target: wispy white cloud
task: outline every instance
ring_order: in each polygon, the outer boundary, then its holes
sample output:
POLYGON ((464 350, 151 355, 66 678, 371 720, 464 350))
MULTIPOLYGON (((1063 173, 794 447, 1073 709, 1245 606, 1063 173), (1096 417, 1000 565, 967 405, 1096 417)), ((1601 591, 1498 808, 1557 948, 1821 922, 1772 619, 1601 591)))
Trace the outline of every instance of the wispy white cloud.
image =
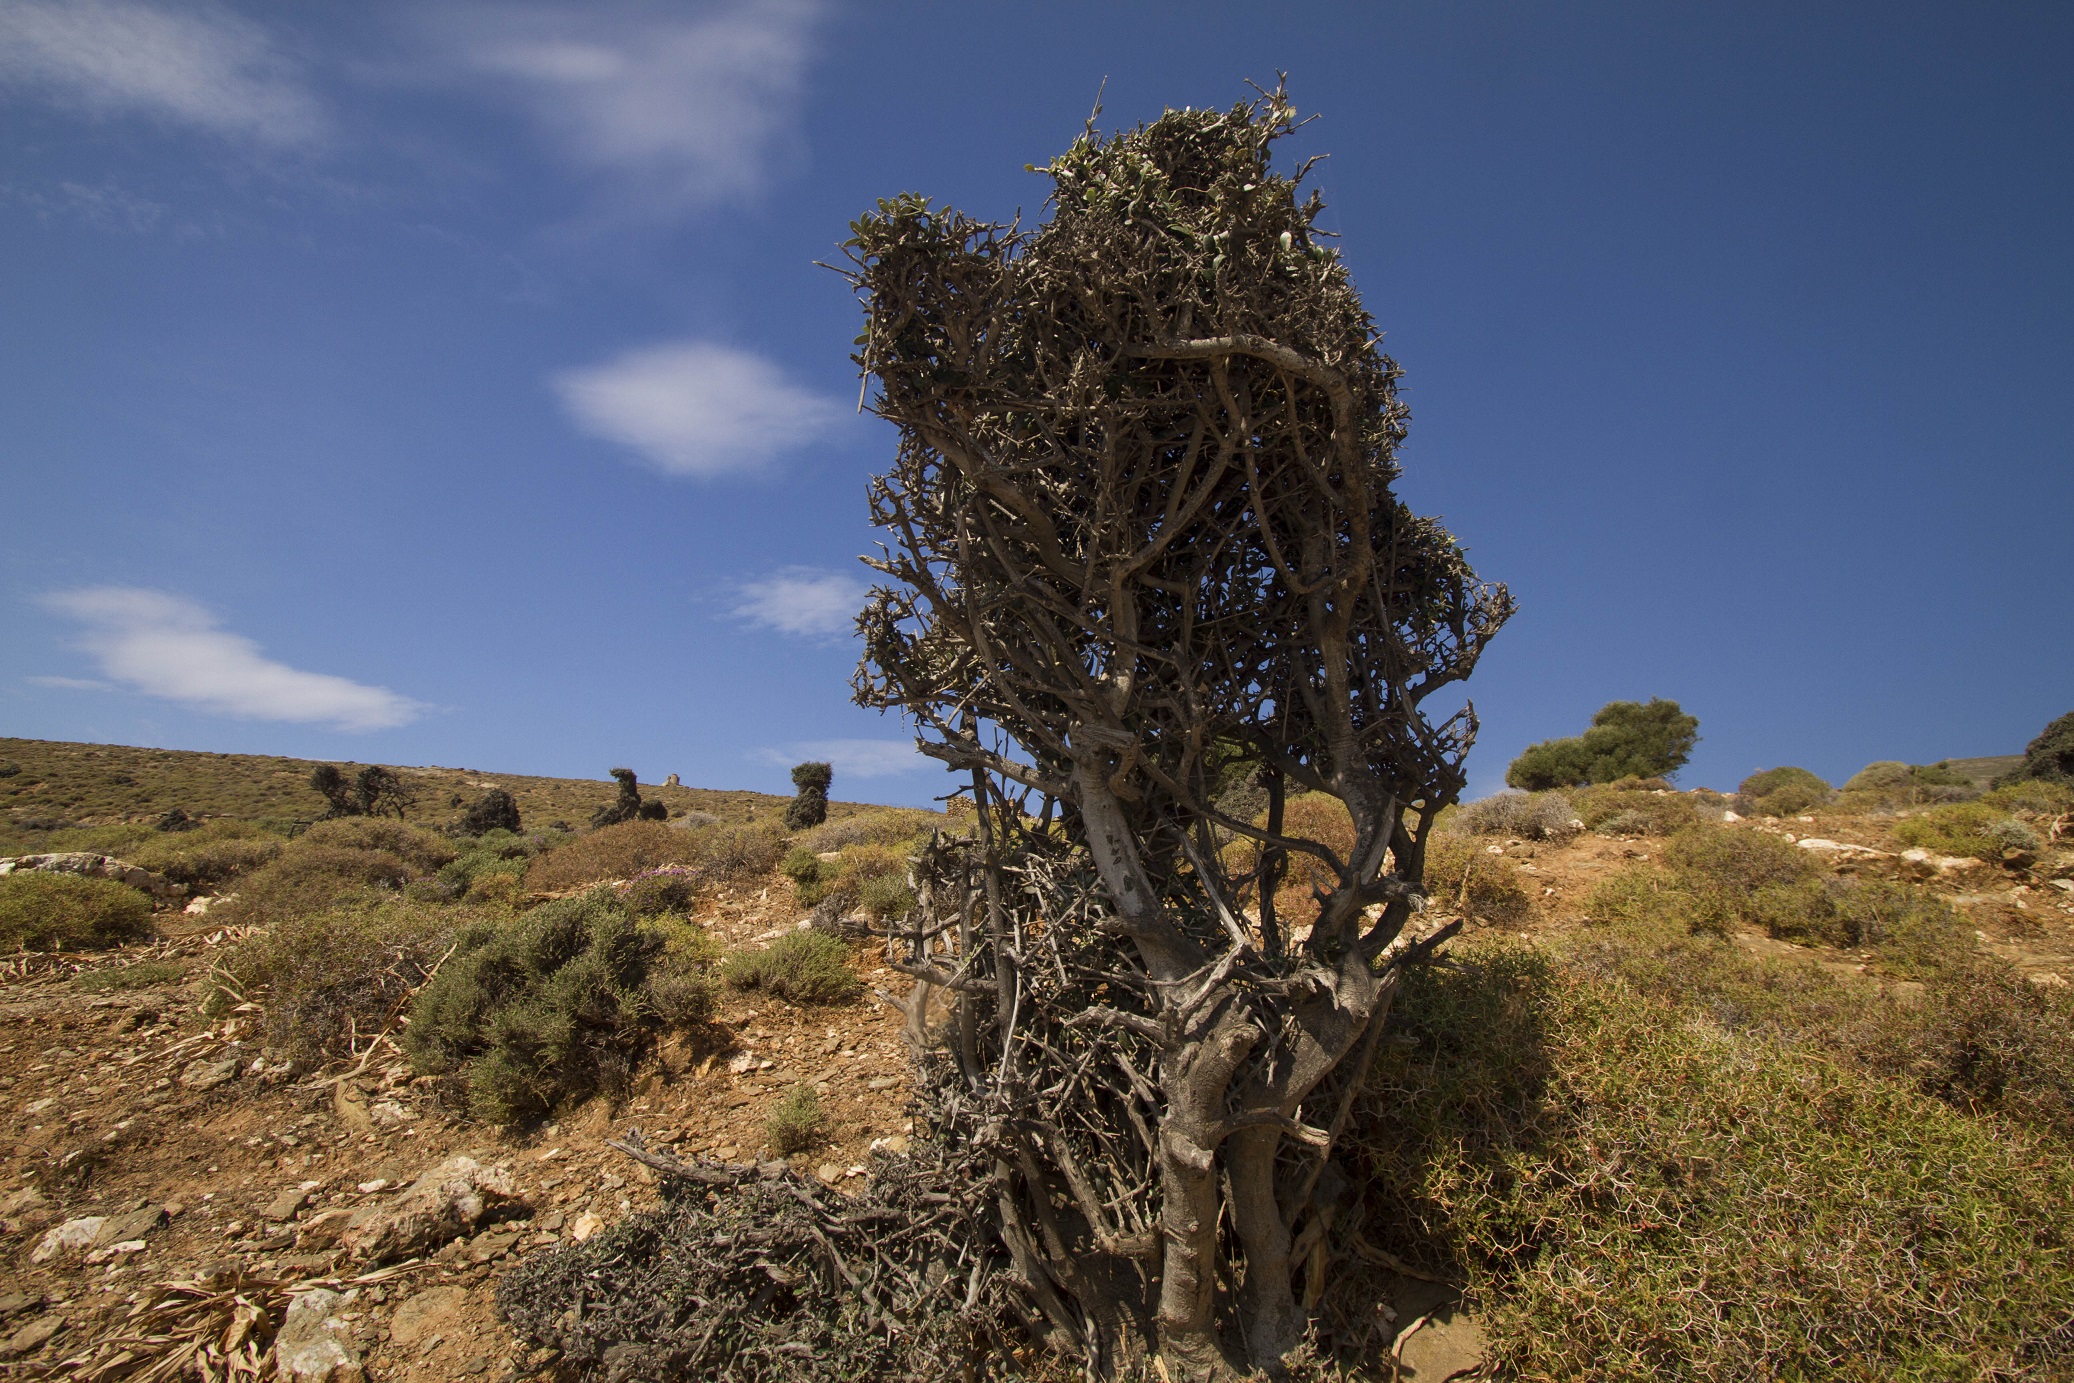
POLYGON ((843 777, 870 778, 896 776, 932 766, 936 762, 921 755, 911 740, 832 739, 791 743, 758 751, 755 757, 764 762, 788 767, 807 760, 831 763, 839 782, 843 777))
POLYGON ((97 115, 138 114, 264 147, 284 148, 308 144, 324 135, 328 119, 294 65, 259 26, 214 4, 155 5, 132 0, 0 0, 0 81, 97 115))
POLYGON ((568 162, 609 179, 624 210, 665 217, 699 205, 745 200, 766 186, 776 166, 797 158, 799 94, 821 5, 818 0, 734 0, 688 14, 661 7, 590 3, 483 7, 441 13, 433 31, 463 67, 492 81, 527 110, 568 162))
POLYGON ((687 341, 632 350, 602 364, 564 371, 550 382, 577 425, 596 436, 624 445, 667 474, 703 478, 754 470, 780 454, 820 437, 845 416, 842 404, 792 384, 774 364, 758 356, 713 343, 687 341))
POLYGON ((65 690, 91 690, 96 691, 113 690, 113 684, 95 679, 85 679, 54 675, 33 675, 22 679, 28 684, 40 687, 65 690))
POLYGON ((417 719, 428 707, 392 691, 328 674, 302 671, 265 657, 252 640, 221 629, 217 618, 202 605, 180 596, 145 588, 102 586, 53 593, 42 598, 44 607, 79 621, 84 627, 76 645, 96 660, 104 676, 131 689, 203 711, 246 718, 325 724, 344 730, 373 730, 397 727, 417 719))
POLYGON ((735 589, 735 603, 731 611, 735 616, 788 634, 806 637, 831 637, 849 633, 869 591, 864 582, 843 574, 802 567, 787 567, 761 578, 740 582, 735 589))

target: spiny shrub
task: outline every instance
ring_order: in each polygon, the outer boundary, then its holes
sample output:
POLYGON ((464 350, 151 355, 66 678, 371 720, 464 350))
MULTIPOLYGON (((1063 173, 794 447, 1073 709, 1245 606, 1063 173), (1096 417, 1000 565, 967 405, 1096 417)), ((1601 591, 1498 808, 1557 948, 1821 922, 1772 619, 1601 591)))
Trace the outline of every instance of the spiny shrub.
MULTIPOLYGON (((502 1124, 537 1116, 603 1091, 617 1092, 666 1021, 653 981, 673 971, 694 982, 703 962, 688 950, 671 951, 668 931, 640 925, 612 889, 597 890, 550 902, 501 925, 470 927, 458 936, 453 955, 417 999, 406 1034, 405 1047, 419 1073, 453 1077, 465 1083, 469 1108, 477 1117, 502 1124)), ((683 1012, 681 986, 672 986, 670 1005, 683 1012)))
POLYGON ((296 839, 297 846, 315 846, 385 852, 402 860, 418 873, 433 873, 456 858, 459 852, 453 841, 442 834, 399 821, 372 817, 361 817, 318 822, 296 839))
POLYGON ((1670 789, 1661 779, 1629 779, 1578 789, 1568 795, 1578 817, 1589 830, 1606 835, 1669 835, 1700 823, 1711 814, 1690 796, 1670 789))
POLYGON ((492 831, 503 831, 516 834, 522 830, 520 811, 516 800, 508 790, 494 787, 469 806, 456 827, 457 831, 465 836, 478 837, 492 831))
POLYGON ((1443 833, 1431 838, 1425 859, 1425 886, 1433 907, 1443 912, 1459 912, 1471 920, 1506 926, 1521 921, 1530 911, 1531 896, 1514 861, 1501 855, 1492 855, 1474 841, 1455 834, 1443 833))
POLYGON ((548 851, 533 862, 527 872, 527 885, 537 891, 557 891, 615 879, 625 879, 668 864, 693 865, 700 863, 701 847, 697 836, 656 822, 629 821, 590 832, 548 851))
POLYGON ((241 925, 271 926, 288 919, 323 910, 353 895, 395 893, 416 875, 402 859, 386 851, 354 849, 306 843, 299 839, 272 861, 239 882, 235 898, 225 903, 225 919, 241 925))
MULTIPOLYGON (((1361 1161, 1372 1242, 1404 1259, 1463 1283, 1493 1339, 1489 1360, 1509 1377, 1617 1379, 1821 1378, 1847 1371, 1881 1380, 2033 1375, 2074 1294, 2074 1171, 2054 1138, 1972 1116, 1833 1053, 1860 1013, 1845 987, 1802 965, 1789 1002, 1809 1023, 1794 1040, 1821 1060, 1782 1052, 1771 1030, 1737 1030, 1713 1022, 1721 966, 1740 964, 1732 946, 1707 945, 1713 960, 1660 988, 1617 981, 1565 956, 1496 941, 1459 949, 1457 969, 1423 968, 1409 976, 1391 1017, 1411 1042, 1381 1052, 1348 1155, 1361 1161)), ((1588 938, 1603 954, 1647 959, 1648 939, 1588 938)), ((1766 980, 1730 979, 1738 992, 1762 992, 1766 980)))
POLYGON ((55 950, 100 949, 141 939, 151 935, 152 900, 137 890, 111 880, 45 871, 16 871, 0 877, 0 949, 55 950))
POLYGON ((2032 854, 2042 848, 2043 841, 2031 827, 2008 814, 2006 810, 1982 801, 1942 805, 1895 822, 1892 835, 1904 845, 1929 849, 1948 855, 1968 856, 1997 864, 2003 861, 2006 851, 2032 854))
POLYGON ((1835 795, 1829 784, 1811 771, 1793 766, 1782 766, 1753 774, 1744 780, 1738 789, 1745 814, 1780 817, 1796 815, 1827 803, 1835 795))
POLYGON ((682 865, 666 865, 636 876, 620 890, 628 908, 636 917, 647 918, 688 912, 695 900, 699 878, 698 871, 682 865))
POLYGON ((483 833, 468 841, 459 856, 439 869, 437 877, 449 897, 465 896, 477 891, 477 885, 498 876, 511 879, 515 885, 522 883, 529 862, 546 847, 540 837, 523 836, 498 828, 483 833))
POLYGON ((864 879, 858 890, 858 904, 862 911, 875 922, 885 923, 898 920, 914 908, 917 899, 903 872, 887 873, 864 879))
POLYGON ((2074 808, 2074 785, 2041 779, 2021 779, 1997 787, 1983 796, 1981 802, 2013 813, 2018 812, 2034 813, 2043 816, 2056 816, 2074 808))
POLYGON ((778 1155, 787 1157, 810 1150, 826 1136, 826 1121, 817 1094, 810 1085, 795 1085, 766 1117, 766 1133, 771 1147, 778 1155))
POLYGON ((279 836, 251 823, 222 820, 198 823, 195 828, 156 838, 125 854, 126 860, 194 890, 210 891, 262 867, 278 857, 287 842, 279 836))
POLYGON ((2052 720, 2027 746, 2023 762, 2006 781, 2046 781, 2074 788, 2074 711, 2052 720))
POLYGON ((692 832, 675 832, 690 839, 694 853, 693 861, 700 869, 703 877, 717 883, 745 883, 765 876, 779 861, 787 850, 782 834, 767 825, 727 825, 723 824, 692 832))
POLYGON ((812 854, 829 853, 857 844, 906 845, 926 840, 931 830, 946 825, 945 818, 935 813, 918 809, 883 809, 864 812, 825 822, 807 833, 799 842, 799 847, 812 854))
POLYGON ((1568 797, 1553 791, 1531 793, 1507 790, 1464 805, 1448 818, 1450 829, 1470 834, 1534 840, 1558 839, 1583 828, 1568 797))
POLYGON ((785 934, 763 951, 738 951, 726 958, 721 977, 733 988, 761 991, 775 998, 802 1005, 830 1005, 851 1002, 861 993, 861 983, 849 964, 849 948, 837 938, 820 931, 797 931, 785 934))
POLYGON ((797 794, 789 804, 784 815, 784 824, 789 831, 805 830, 821 825, 827 817, 829 789, 832 783, 832 766, 824 762, 804 762, 792 768, 791 777, 797 794))
POLYGON ((353 1039, 365 1042, 398 1014, 411 990, 423 982, 461 927, 483 922, 479 914, 432 908, 393 898, 382 900, 357 899, 326 909, 288 917, 230 948, 216 971, 210 1002, 212 1011, 223 1011, 244 1001, 260 1004, 268 1042, 307 1066, 350 1055, 353 1039))

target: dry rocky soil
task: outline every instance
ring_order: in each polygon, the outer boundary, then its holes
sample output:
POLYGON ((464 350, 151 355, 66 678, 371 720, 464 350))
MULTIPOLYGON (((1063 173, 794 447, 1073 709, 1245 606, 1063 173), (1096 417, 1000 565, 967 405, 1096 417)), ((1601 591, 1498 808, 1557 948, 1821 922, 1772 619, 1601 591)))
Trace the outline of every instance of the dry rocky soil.
MULTIPOLYGON (((624 1101, 596 1100, 539 1129, 509 1134, 448 1115, 385 1042, 356 1067, 311 1077, 266 1060, 251 1011, 210 1018, 199 1010, 212 960, 236 936, 170 909, 156 944, 88 957, 25 957, 0 964, 0 1368, 22 1377, 95 1377, 124 1351, 155 1358, 205 1337, 229 1354, 262 1311, 273 1324, 299 1299, 300 1378, 509 1379, 553 1373, 554 1358, 526 1351, 494 1315, 495 1284, 514 1262, 587 1236, 656 1199, 653 1174, 607 1145, 632 1127, 681 1156, 741 1162, 765 1157, 764 1119, 771 1105, 800 1081, 820 1088, 832 1137, 793 1164, 839 1187, 860 1187, 876 1156, 898 1156, 906 1140, 907 1066, 894 976, 860 955, 866 998, 846 1008, 812 1010, 731 994, 712 1028, 662 1047, 624 1101), (417 1196, 444 1214, 400 1261, 372 1261, 357 1248, 417 1196), (178 967, 179 977, 146 988, 98 990, 91 975, 150 960, 178 967), (437 1168, 450 1181, 460 1168, 462 1194, 411 1186, 437 1168)), ((1872 820, 1804 819, 1743 825, 1791 837, 1839 871, 1894 871, 1927 878, 1975 921, 1985 941, 2044 985, 2074 977, 2074 895, 2064 882, 1973 863, 1905 861, 1872 820)), ((1660 847, 1661 841, 1583 835, 1562 843, 1488 840, 1480 848, 1510 857, 1537 898, 1521 929, 1538 936, 1582 924, 1581 901, 1599 877, 1660 847)), ((1454 1318, 1445 1287, 1408 1278, 1397 1282, 1400 1377, 1418 1383, 1450 1377, 1476 1363, 1476 1323, 1454 1318)), ((706 900, 698 920, 730 947, 766 941, 799 920, 787 885, 706 900)), ((1861 974, 1866 958, 1750 936, 1752 950, 1807 955, 1842 974, 1861 974)))

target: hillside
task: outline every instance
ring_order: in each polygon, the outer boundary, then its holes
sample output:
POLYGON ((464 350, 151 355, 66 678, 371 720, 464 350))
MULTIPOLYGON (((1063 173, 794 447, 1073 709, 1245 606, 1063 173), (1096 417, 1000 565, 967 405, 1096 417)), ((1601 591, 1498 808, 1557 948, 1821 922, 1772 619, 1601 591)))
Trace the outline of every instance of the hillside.
MULTIPOLYGON (((311 820, 325 807, 308 782, 317 761, 281 757, 0 738, 0 844, 0 855, 65 847, 47 842, 52 832, 149 820, 176 809, 194 817, 280 823, 311 820)), ((602 774, 598 780, 550 778, 459 768, 388 765, 419 791, 410 820, 437 827, 458 818, 466 805, 494 786, 512 792, 528 825, 546 826, 557 820, 581 826, 595 809, 613 800, 617 786, 602 774)), ((727 820, 749 820, 783 808, 786 798, 747 791, 670 787, 648 782, 643 773, 642 793, 666 802, 674 818, 696 810, 727 820)), ((860 803, 831 803, 836 816, 863 809, 860 803)))

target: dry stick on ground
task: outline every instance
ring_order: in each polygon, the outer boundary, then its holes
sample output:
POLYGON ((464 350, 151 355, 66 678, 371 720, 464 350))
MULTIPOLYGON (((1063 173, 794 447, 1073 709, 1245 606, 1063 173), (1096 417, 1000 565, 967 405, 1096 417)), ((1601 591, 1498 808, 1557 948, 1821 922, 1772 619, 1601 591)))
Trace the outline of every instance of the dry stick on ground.
POLYGON ((909 1028, 925 1045, 919 1128, 945 1147, 961 1185, 985 1189, 1016 1308, 1038 1338, 1106 1373, 1153 1349, 1170 1375, 1205 1376, 1229 1367, 1227 1344, 1253 1364, 1278 1367, 1303 1338, 1298 1281, 1319 1274, 1328 1217, 1319 1175, 1405 967, 1430 957, 1447 928, 1415 926, 1428 832, 1460 790, 1473 715, 1430 725, 1420 704, 1466 676, 1512 606, 1503 589, 1479 585, 1450 535, 1391 495, 1405 412, 1352 283, 1269 152, 1293 122, 1279 90, 1231 112, 1183 111, 1106 142, 1090 134, 1052 164, 1054 216, 1040 231, 986 223, 904 196, 855 223, 851 277, 867 309, 861 360, 878 381, 874 410, 900 429, 897 462, 871 489, 872 516, 890 538, 865 615, 858 700, 913 717, 923 751, 972 776, 977 839, 937 842, 914 866, 919 907, 888 936, 890 962, 918 981, 909 1028), (1350 850, 1286 832, 1281 798, 1291 787, 1337 797, 1354 826, 1350 850), (1315 860, 1317 917, 1299 942, 1273 913, 1271 890, 1291 855, 1315 860), (1272 801, 1265 828, 1216 808, 1223 767, 1234 762, 1264 769, 1272 801), (922 1025, 939 990, 951 1011, 940 1031, 922 1025), (1244 861, 1222 849, 1234 837, 1253 843, 1244 861))

